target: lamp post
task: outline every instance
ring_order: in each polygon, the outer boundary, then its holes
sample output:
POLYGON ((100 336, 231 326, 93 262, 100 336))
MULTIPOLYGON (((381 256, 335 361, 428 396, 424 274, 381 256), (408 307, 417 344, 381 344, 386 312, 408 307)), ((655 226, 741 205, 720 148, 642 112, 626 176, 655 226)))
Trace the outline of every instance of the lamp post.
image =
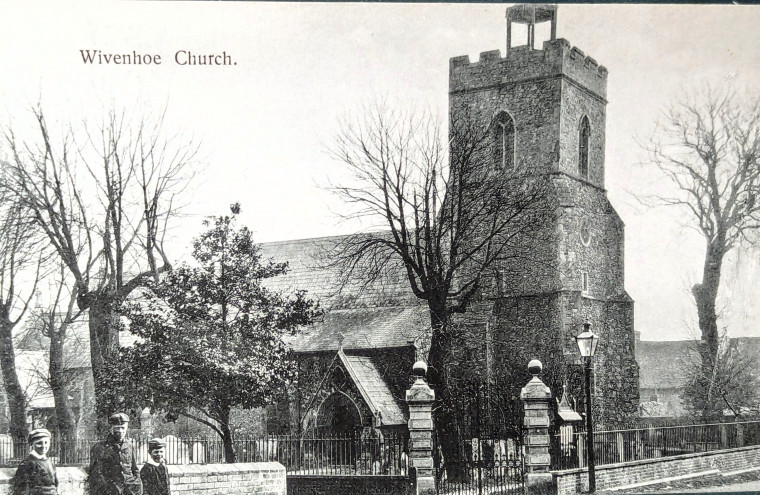
POLYGON ((595 473, 595 461, 593 431, 592 411, 591 396, 591 367, 592 361, 599 339, 599 337, 591 331, 591 324, 587 321, 584 325, 584 331, 576 337, 581 356, 584 357, 586 406, 586 434, 588 469, 588 478, 589 492, 594 493, 596 488, 595 473))

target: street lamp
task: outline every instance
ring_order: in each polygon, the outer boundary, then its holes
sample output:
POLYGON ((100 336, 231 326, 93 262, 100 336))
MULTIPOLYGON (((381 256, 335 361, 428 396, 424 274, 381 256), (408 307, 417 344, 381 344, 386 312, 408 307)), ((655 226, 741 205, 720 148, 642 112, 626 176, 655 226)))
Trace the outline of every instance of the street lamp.
POLYGON ((592 361, 600 337, 591 331, 591 324, 587 321, 584 325, 584 331, 575 338, 581 354, 585 361, 585 382, 586 404, 586 436, 588 463, 588 476, 589 492, 594 493, 596 488, 595 475, 595 463, 593 431, 591 395, 591 367, 592 361))

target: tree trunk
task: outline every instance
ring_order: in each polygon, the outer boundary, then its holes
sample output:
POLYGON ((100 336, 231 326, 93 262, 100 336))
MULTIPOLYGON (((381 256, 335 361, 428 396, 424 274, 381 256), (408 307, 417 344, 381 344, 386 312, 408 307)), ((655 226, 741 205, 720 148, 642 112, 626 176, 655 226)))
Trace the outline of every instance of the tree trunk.
POLYGON ((445 301, 437 301, 430 298, 429 303, 432 333, 431 344, 428 359, 428 382, 435 392, 436 396, 436 401, 434 409, 434 427, 440 449, 434 449, 435 464, 439 466, 445 463, 448 479, 454 481, 463 479, 467 472, 463 463, 462 441, 458 424, 458 415, 453 403, 451 393, 451 378, 448 371, 450 362, 452 347, 452 339, 450 333, 448 314, 446 310, 445 301))
POLYGON ((110 364, 115 362, 118 357, 118 315, 115 310, 117 304, 115 296, 105 290, 94 296, 89 307, 89 327, 91 351, 91 360, 94 382, 96 415, 98 419, 98 430, 102 435, 108 431, 107 418, 121 407, 119 400, 114 391, 108 384, 110 364))
POLYGON ((220 428, 222 432, 222 437, 224 446, 225 460, 226 463, 235 463, 237 459, 232 440, 232 435, 229 427, 230 407, 226 404, 221 407, 221 415, 220 428))
POLYGON ((12 333, 14 326, 12 322, 4 315, 0 324, 0 366, 2 370, 2 376, 10 411, 10 419, 9 430, 14 442, 14 457, 23 457, 26 453, 27 437, 29 432, 26 421, 26 403, 27 399, 19 382, 16 368, 14 347, 12 333))
POLYGON ((716 302, 720 280, 724 248, 721 239, 717 239, 708 245, 705 257, 702 282, 694 285, 692 289, 698 312, 698 319, 701 335, 699 350, 701 362, 701 372, 698 378, 699 388, 704 394, 701 401, 702 415, 706 417, 714 416, 717 412, 718 404, 712 392, 712 377, 715 365, 717 361, 719 344, 719 334, 717 321, 716 302))
POLYGON ((64 338, 65 330, 52 329, 49 350, 50 354, 49 361, 49 382, 53 393, 56 421, 60 442, 58 448, 61 463, 69 463, 74 461, 73 454, 76 442, 76 424, 68 400, 68 384, 64 374, 64 338))

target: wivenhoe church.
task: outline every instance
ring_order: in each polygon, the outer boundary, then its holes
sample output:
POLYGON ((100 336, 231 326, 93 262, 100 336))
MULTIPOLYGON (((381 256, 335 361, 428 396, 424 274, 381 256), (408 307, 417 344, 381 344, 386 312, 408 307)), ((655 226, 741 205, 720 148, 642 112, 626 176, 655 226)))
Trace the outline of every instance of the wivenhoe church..
MULTIPOLYGON (((624 224, 609 201, 605 187, 605 137, 607 70, 595 60, 556 35, 557 10, 556 6, 514 7, 507 10, 507 51, 483 51, 476 62, 463 55, 449 60, 449 108, 452 116, 473 119, 477 125, 491 126, 500 155, 481 166, 529 169, 551 183, 553 206, 558 212, 552 225, 541 226, 552 235, 531 248, 551 262, 550 267, 513 261, 499 268, 490 287, 483 288, 476 301, 459 319, 458 370, 505 400, 518 402, 519 390, 530 377, 525 364, 534 357, 544 362, 543 378, 558 399, 565 391, 575 402, 576 410, 582 410, 582 368, 575 340, 587 321, 601 338, 594 363, 594 418, 604 427, 624 426, 637 415, 639 402, 639 369, 636 363, 633 302, 624 287, 624 224), (518 23, 527 28, 527 43, 519 46, 511 28, 518 23), (536 24, 548 23, 551 35, 543 43, 535 39, 536 24)), ((298 384, 289 391, 288 399, 269 415, 269 432, 335 434, 361 430, 385 431, 404 430, 408 419, 404 396, 413 362, 427 358, 431 334, 427 305, 413 296, 405 277, 389 277, 367 288, 346 287, 336 292, 336 273, 318 259, 336 239, 328 237, 263 244, 263 254, 289 262, 290 272, 273 281, 275 288, 307 289, 326 311, 322 319, 291 340, 298 362, 298 384)))

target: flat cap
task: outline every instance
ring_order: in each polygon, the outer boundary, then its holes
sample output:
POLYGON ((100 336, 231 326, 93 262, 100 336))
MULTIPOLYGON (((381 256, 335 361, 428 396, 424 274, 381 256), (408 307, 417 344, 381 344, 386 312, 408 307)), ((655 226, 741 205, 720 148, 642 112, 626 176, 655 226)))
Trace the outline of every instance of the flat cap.
POLYGON ((148 441, 148 445, 149 451, 151 451, 157 449, 166 447, 166 443, 163 439, 159 438, 153 438, 148 441))
POLYGON ((122 413, 116 413, 110 416, 108 421, 110 425, 123 425, 129 423, 129 418, 126 414, 122 413))
POLYGON ((38 428, 40 429, 35 429, 29 433, 28 440, 30 444, 32 444, 37 441, 43 438, 50 438, 51 434, 49 430, 42 428, 38 428))

